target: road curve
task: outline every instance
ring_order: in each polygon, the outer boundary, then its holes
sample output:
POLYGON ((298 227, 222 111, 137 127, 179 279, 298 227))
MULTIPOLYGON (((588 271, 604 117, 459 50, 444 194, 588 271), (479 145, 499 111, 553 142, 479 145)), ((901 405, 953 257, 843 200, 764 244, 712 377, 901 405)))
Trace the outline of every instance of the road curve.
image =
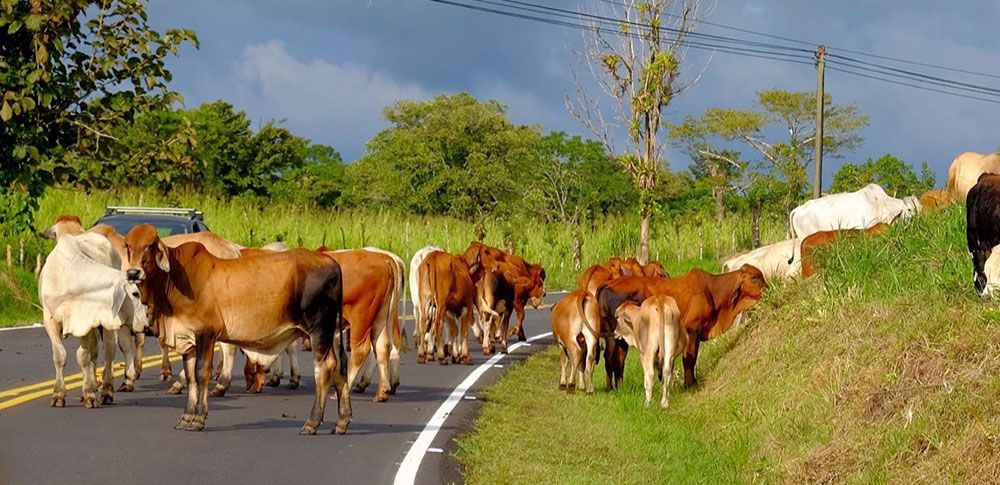
MULTIPOLYGON (((306 353, 299 353, 303 377, 300 389, 266 388, 261 395, 246 394, 242 374, 242 355, 237 359, 232 388, 226 397, 210 399, 207 429, 199 434, 171 429, 183 409, 184 397, 165 394, 165 385, 157 380, 158 364, 148 364, 133 393, 115 393, 115 404, 90 411, 79 402, 79 387, 67 391, 67 408, 50 408, 51 384, 43 385, 54 377, 49 342, 43 329, 37 328, 0 332, 0 483, 19 484, 56 483, 274 483, 321 479, 344 483, 407 483, 415 477, 415 484, 461 482, 460 467, 453 458, 455 433, 467 428, 479 407, 475 397, 508 367, 551 343, 548 309, 527 311, 526 335, 540 337, 487 366, 478 346, 473 345, 473 365, 416 364, 414 351, 402 355, 400 388, 388 403, 371 403, 374 385, 364 394, 351 394, 355 417, 346 436, 329 435, 336 411, 335 403, 328 405, 325 425, 315 437, 296 434, 310 411, 314 389, 311 363, 306 353), (419 436, 424 454, 410 451, 419 436), (462 395, 455 391, 464 384, 468 388, 462 395), (443 423, 431 422, 436 413, 443 423), (477 369, 481 376, 469 383, 477 369), (405 457, 408 466, 399 472, 405 457)), ((73 337, 67 340, 67 377, 79 372, 74 355, 79 343, 73 337)), ((149 341, 145 356, 159 355, 155 342, 149 341)), ((550 295, 548 304, 559 297, 550 295)))

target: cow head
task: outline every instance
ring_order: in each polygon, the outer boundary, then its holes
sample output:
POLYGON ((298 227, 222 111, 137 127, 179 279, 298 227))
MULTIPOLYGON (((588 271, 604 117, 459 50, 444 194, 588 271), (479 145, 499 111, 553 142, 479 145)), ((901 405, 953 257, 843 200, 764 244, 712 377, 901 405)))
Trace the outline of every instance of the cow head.
POLYGON ((974 286, 976 290, 984 300, 990 298, 995 291, 1000 287, 1000 252, 995 252, 991 249, 979 250, 972 251, 974 286))
POLYGON ((42 235, 46 238, 55 240, 60 236, 67 234, 77 235, 83 233, 82 223, 79 217, 74 215, 61 215, 56 218, 55 224, 45 229, 42 235))
POLYGON ((125 246, 128 265, 126 272, 126 278, 131 282, 138 284, 143 282, 148 277, 158 272, 169 273, 170 266, 167 247, 160 239, 155 227, 149 224, 141 224, 130 230, 125 239, 125 246))
POLYGON ((660 277, 665 278, 670 276, 665 269, 659 261, 651 261, 643 266, 642 269, 643 276, 652 277, 660 277))
POLYGON ((615 338, 623 340, 630 346, 638 346, 636 335, 638 331, 637 327, 641 320, 641 307, 632 301, 626 301, 619 306, 615 312, 615 317, 618 323, 614 333, 615 338))
POLYGON ((769 288, 761 271, 753 265, 745 264, 738 271, 737 283, 733 292, 730 298, 730 303, 736 312, 741 312, 752 307, 763 298, 763 292, 769 288))
POLYGON ((544 269, 541 265, 535 264, 530 264, 529 269, 531 281, 531 288, 528 294, 529 296, 529 304, 536 309, 541 307, 543 299, 546 295, 544 287, 544 282, 546 274, 544 269))
POLYGON ((922 211, 922 206, 920 200, 916 197, 911 195, 906 197, 903 199, 904 207, 899 216, 899 218, 903 219, 907 219, 922 211))

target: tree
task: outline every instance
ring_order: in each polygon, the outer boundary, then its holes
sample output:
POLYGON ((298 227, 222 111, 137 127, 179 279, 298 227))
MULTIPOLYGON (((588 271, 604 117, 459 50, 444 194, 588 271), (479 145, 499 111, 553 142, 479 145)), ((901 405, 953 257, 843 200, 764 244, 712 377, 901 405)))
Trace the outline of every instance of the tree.
POLYGON ((886 154, 877 160, 869 159, 861 164, 846 163, 835 172, 831 192, 845 192, 857 190, 869 184, 874 183, 881 185, 890 196, 899 197, 911 195, 919 195, 934 187, 936 180, 926 161, 922 163, 919 179, 911 166, 890 154, 886 154))
MULTIPOLYGON (((674 97, 688 87, 680 84, 686 42, 689 34, 695 29, 700 12, 698 0, 628 0, 623 2, 609 2, 611 13, 618 21, 615 27, 594 23, 587 36, 586 50, 583 54, 588 69, 594 76, 604 93, 610 97, 615 107, 614 118, 627 132, 628 155, 619 159, 632 178, 639 193, 640 236, 636 257, 644 264, 648 259, 651 217, 654 211, 653 195, 658 173, 666 166, 660 137, 663 131, 663 113, 674 97)), ((607 144, 610 153, 615 153, 612 133, 614 126, 605 120, 600 103, 589 99, 584 88, 578 87, 579 100, 574 104, 570 103, 570 112, 607 144)))
POLYGON ((576 224, 581 220, 633 207, 636 201, 635 192, 626 174, 608 154, 601 143, 593 140, 585 140, 579 136, 569 137, 563 132, 552 132, 541 139, 539 149, 540 153, 542 182, 540 186, 542 203, 538 209, 538 215, 548 220, 576 224))
POLYGON ((391 125, 368 142, 366 154, 347 169, 353 199, 362 204, 397 208, 422 214, 448 214, 471 219, 487 215, 508 214, 516 209, 527 181, 538 176, 538 145, 541 131, 536 127, 514 125, 508 118, 505 106, 494 100, 481 102, 465 92, 452 95, 441 95, 426 101, 401 100, 384 110, 384 117, 391 125))
POLYGON ((170 29, 162 34, 150 28, 143 3, 123 0, 90 1, 86 0, 60 0, 40 1, 0 0, 0 163, 0 218, 7 226, 26 227, 41 191, 55 179, 68 177, 75 168, 73 162, 88 158, 101 159, 103 149, 118 139, 110 132, 114 126, 146 108, 168 105, 180 98, 166 87, 172 76, 164 61, 170 55, 176 55, 182 42, 198 43, 193 31, 170 29))
MULTIPOLYGON (((808 185, 808 169, 812 160, 816 130, 814 121, 815 93, 773 89, 758 92, 755 109, 710 108, 700 117, 687 117, 681 125, 671 127, 672 136, 690 153, 716 158, 735 166, 739 165, 739 161, 723 155, 722 148, 735 143, 750 147, 761 156, 760 164, 763 171, 777 177, 788 186, 784 205, 789 208, 801 200, 808 185), (767 134, 778 130, 789 135, 787 139, 767 141, 767 134)), ((834 105, 831 94, 827 93, 824 98, 824 157, 836 158, 860 145, 864 139, 859 132, 868 122, 868 116, 861 114, 856 104, 834 105)))
POLYGON ((341 196, 345 189, 345 166, 342 162, 341 155, 331 147, 319 144, 312 144, 305 149, 303 166, 284 173, 271 192, 277 199, 298 203, 315 205, 321 207, 333 207, 339 204, 341 196))

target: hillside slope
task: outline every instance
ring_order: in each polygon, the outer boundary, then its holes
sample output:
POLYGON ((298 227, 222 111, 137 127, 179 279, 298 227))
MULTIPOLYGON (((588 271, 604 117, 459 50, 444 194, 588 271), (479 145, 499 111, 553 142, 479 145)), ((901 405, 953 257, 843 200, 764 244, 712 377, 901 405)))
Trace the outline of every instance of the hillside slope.
POLYGON ((474 433, 460 441, 460 455, 470 482, 587 482, 626 481, 712 482, 734 480, 776 482, 1000 482, 1000 312, 996 303, 979 301, 972 287, 970 262, 965 249, 964 207, 953 207, 943 213, 923 214, 876 237, 848 238, 819 255, 823 274, 809 281, 775 286, 744 324, 702 347, 699 388, 689 390, 674 389, 669 412, 641 408, 641 369, 631 354, 624 389, 611 394, 603 391, 603 373, 595 396, 568 396, 557 391, 557 354, 554 350, 534 358, 507 376, 490 392, 474 433), (524 467, 510 462, 515 454, 524 467))

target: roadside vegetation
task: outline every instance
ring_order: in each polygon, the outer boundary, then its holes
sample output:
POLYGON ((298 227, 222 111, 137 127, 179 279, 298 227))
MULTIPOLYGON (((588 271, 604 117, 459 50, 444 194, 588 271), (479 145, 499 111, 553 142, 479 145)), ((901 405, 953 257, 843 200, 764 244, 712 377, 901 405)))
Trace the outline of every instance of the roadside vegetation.
POLYGON ((935 482, 996 483, 1000 478, 1000 313, 995 303, 981 302, 972 288, 964 232, 964 209, 957 205, 943 212, 921 215, 876 237, 847 239, 819 254, 822 275, 809 281, 776 284, 744 323, 704 346, 699 364, 700 386, 691 390, 673 389, 669 412, 642 408, 641 370, 634 353, 629 357, 624 388, 611 394, 603 390, 602 373, 594 396, 559 393, 556 349, 535 356, 509 372, 488 392, 473 434, 460 438, 458 455, 470 483, 506 483, 708 482, 935 482))

